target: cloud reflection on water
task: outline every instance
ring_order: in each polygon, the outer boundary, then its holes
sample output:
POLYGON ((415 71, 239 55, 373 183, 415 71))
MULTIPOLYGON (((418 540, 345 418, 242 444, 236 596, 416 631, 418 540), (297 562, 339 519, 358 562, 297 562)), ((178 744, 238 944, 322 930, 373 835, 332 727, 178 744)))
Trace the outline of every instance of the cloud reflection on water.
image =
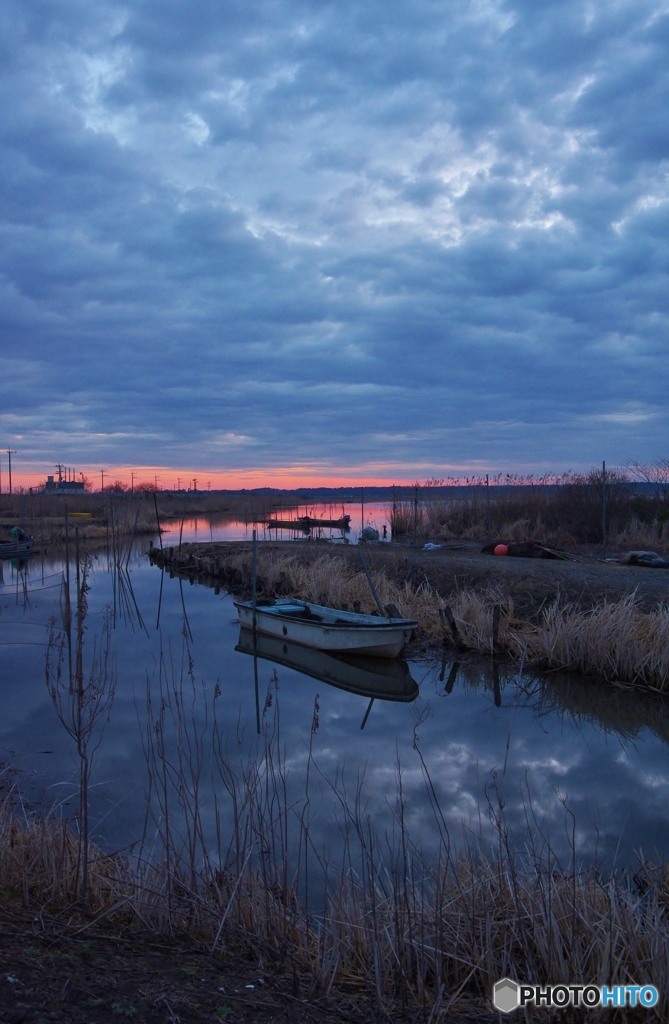
MULTIPOLYGON (((633 863, 635 849, 667 856, 669 844, 667 745, 669 714, 660 703, 563 675, 519 680, 510 666, 500 670, 497 708, 493 674, 474 665, 460 665, 449 694, 438 665, 411 664, 411 673, 420 685, 420 698, 408 704, 376 700, 363 733, 360 728, 368 698, 326 685, 283 665, 259 662, 261 708, 269 685, 278 688, 267 718, 279 711, 287 763, 295 792, 302 791, 316 695, 319 701, 319 729, 312 739, 315 760, 325 777, 344 777, 350 794, 362 772, 367 813, 380 829, 390 828, 396 800, 397 770, 401 766, 407 819, 413 838, 429 851, 437 832, 415 743, 423 755, 446 822, 457 843, 463 822, 477 831, 497 809, 497 793, 503 793, 505 821, 521 839, 529 807, 559 850, 568 850, 567 823, 561 797, 576 816, 578 853, 585 862, 619 847, 618 863, 633 863)), ((255 744, 255 702, 252 658, 234 649, 239 633, 231 598, 164 577, 160 631, 153 629, 161 575, 137 554, 130 562, 130 577, 149 635, 119 616, 114 636, 118 680, 115 703, 94 774, 93 816, 101 821, 97 832, 112 844, 124 845, 142 832, 146 772, 139 725, 144 719, 147 681, 155 689, 160 657, 179 681, 187 664, 184 644, 182 594, 192 633, 196 720, 201 723, 213 707, 234 751, 238 733, 245 752, 255 744)), ((32 797, 73 792, 74 753, 57 720, 44 686, 44 647, 12 644, 25 638, 24 629, 46 640, 45 622, 58 611, 59 589, 41 587, 41 565, 35 559, 26 571, 30 605, 17 604, 15 570, 7 571, 0 598, 0 656, 4 711, 0 725, 0 759, 19 764, 32 797)), ((311 831, 315 843, 336 850, 339 836, 331 791, 317 773, 312 776, 317 816, 311 831)), ((111 601, 110 579, 103 554, 95 561, 90 598, 89 643, 101 624, 103 607, 111 601)), ((47 575, 58 571, 57 559, 47 569, 47 575)))

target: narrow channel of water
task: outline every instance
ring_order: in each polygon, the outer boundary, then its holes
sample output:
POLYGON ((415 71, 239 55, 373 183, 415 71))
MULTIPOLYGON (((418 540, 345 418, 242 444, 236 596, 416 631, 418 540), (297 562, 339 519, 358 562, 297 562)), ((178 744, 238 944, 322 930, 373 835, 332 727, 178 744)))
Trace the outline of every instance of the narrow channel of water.
POLYGON ((173 544, 180 539, 184 542, 250 540, 254 527, 260 540, 308 540, 312 538, 329 540, 335 543, 357 544, 363 527, 378 531, 380 541, 391 539, 392 504, 386 503, 350 503, 328 504, 321 503, 296 506, 292 508, 278 508, 272 513, 271 521, 294 525, 290 528, 287 524, 281 528, 268 526, 266 521, 255 521, 250 517, 246 519, 214 515, 186 515, 180 518, 162 520, 165 544, 173 544), (336 520, 344 516, 350 516, 348 527, 344 529, 320 523, 336 520), (307 516, 312 521, 308 529, 295 526, 298 518, 307 516))
MULTIPOLYGON (((414 840, 429 846, 436 828, 416 745, 423 756, 447 823, 456 841, 463 823, 484 831, 489 811, 504 801, 506 823, 520 835, 530 809, 558 847, 567 848, 569 839, 565 805, 576 816, 578 853, 585 864, 615 856, 619 865, 633 864, 638 848, 648 856, 669 857, 669 710, 664 703, 561 674, 538 678, 503 667, 414 662, 391 668, 385 681, 363 667, 335 678, 329 665, 306 664, 298 652, 263 650, 257 662, 258 694, 256 699, 253 658, 239 629, 231 596, 168 577, 147 562, 148 540, 134 547, 124 577, 111 573, 106 552, 93 557, 86 638, 87 658, 109 615, 117 684, 111 716, 98 753, 92 799, 97 834, 111 845, 126 845, 142 833, 146 768, 142 743, 148 685, 155 697, 159 668, 187 692, 192 713, 206 735, 213 711, 232 748, 254 745, 257 708, 266 721, 279 707, 288 768, 297 790, 303 785, 310 741, 318 767, 331 778, 343 772, 353 782, 363 772, 368 814, 382 828, 390 826, 396 794, 397 765, 401 765, 407 818, 414 840), (318 730, 312 734, 316 701, 318 705, 318 730), (194 684, 187 678, 191 658, 194 684), (268 688, 273 706, 266 708, 268 688)), ((0 760, 21 769, 24 785, 32 799, 60 800, 68 813, 76 808, 76 769, 73 745, 57 718, 44 681, 49 621, 62 622, 64 559, 38 557, 21 563, 0 562, 0 760)), ((316 782, 317 812, 311 838, 336 849, 337 828, 327 787, 316 782)))

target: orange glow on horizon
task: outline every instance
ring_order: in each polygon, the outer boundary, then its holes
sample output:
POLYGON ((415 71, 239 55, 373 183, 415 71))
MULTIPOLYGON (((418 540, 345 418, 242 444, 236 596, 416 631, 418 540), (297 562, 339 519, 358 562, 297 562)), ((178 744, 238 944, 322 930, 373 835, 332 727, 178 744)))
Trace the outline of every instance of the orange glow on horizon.
MULTIPOLYGON (((410 467, 405 464, 378 463, 352 467, 334 467, 328 470, 309 465, 250 469, 236 469, 223 471, 186 469, 161 466, 120 466, 104 469, 104 488, 119 480, 129 488, 145 484, 157 484, 159 490, 194 489, 194 483, 199 492, 210 490, 237 490, 270 487, 288 490, 310 487, 410 486, 417 481, 422 482, 431 478, 457 477, 493 471, 487 467, 475 466, 437 466, 430 464, 417 464, 410 467)), ((43 487, 47 473, 12 472, 13 490, 43 487)), ((80 482, 82 475, 91 483, 93 491, 100 491, 102 480, 100 468, 78 466, 74 479, 80 482)), ((7 467, 3 467, 2 480, 2 494, 8 493, 7 467)))

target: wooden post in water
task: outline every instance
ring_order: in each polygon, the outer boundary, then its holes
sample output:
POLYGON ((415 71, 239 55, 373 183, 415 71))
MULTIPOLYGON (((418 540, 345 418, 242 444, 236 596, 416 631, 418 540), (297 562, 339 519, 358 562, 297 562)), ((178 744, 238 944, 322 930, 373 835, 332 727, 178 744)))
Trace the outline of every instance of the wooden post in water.
POLYGON ((492 669, 494 702, 496 707, 502 707, 502 700, 500 682, 499 666, 497 662, 493 662, 492 669))
POLYGON ((453 690, 456 681, 459 668, 459 664, 456 660, 452 665, 449 674, 449 676, 444 689, 445 694, 451 694, 453 690))
MULTIPOLYGON (((162 538, 158 508, 156 492, 154 490, 153 496, 156 519, 156 521, 158 532, 161 551, 163 547, 162 538)), ((137 520, 136 518, 135 522, 136 524, 137 520)), ((134 529, 133 532, 134 535, 134 529)))
POLYGON ((498 643, 499 630, 501 613, 501 606, 496 603, 493 609, 492 628, 492 638, 491 653, 494 653, 497 647, 498 643))
MULTIPOLYGON (((458 648, 462 648, 465 646, 460 635, 455 618, 451 609, 447 604, 443 609, 443 617, 449 625, 454 644, 458 648)), ((442 609, 440 609, 440 617, 442 613, 442 609)))

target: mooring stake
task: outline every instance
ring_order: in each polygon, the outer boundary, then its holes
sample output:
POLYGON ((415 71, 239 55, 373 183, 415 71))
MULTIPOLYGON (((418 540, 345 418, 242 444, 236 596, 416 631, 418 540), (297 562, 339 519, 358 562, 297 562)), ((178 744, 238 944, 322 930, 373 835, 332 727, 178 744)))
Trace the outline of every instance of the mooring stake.
POLYGON ((450 629, 455 646, 459 648, 465 647, 464 645, 458 629, 456 621, 451 609, 447 604, 443 609, 440 609, 440 613, 446 621, 450 629))
POLYGON ((457 661, 452 664, 449 674, 448 679, 446 683, 444 691, 447 695, 452 693, 457 676, 459 668, 459 664, 457 661))
MULTIPOLYGON (((381 616, 385 616, 386 614, 382 605, 375 587, 369 570, 367 566, 361 550, 358 550, 359 559, 366 575, 367 579, 378 609, 381 616)), ((392 616, 388 615, 389 619, 392 616)))
POLYGON ((494 653, 497 648, 501 613, 501 606, 496 603, 493 609, 492 630, 492 652, 494 653))

